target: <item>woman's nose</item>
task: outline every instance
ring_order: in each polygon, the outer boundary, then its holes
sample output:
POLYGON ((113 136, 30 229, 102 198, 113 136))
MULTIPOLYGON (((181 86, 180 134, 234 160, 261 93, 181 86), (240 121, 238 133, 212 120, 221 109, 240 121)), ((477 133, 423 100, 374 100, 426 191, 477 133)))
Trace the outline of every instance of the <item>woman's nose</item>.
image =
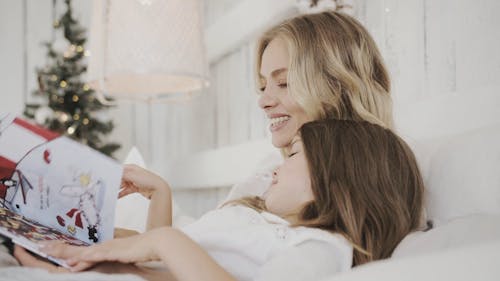
POLYGON ((258 103, 259 107, 264 110, 275 107, 278 103, 278 100, 272 96, 271 96, 269 92, 265 91, 263 92, 262 92, 259 98, 258 103))

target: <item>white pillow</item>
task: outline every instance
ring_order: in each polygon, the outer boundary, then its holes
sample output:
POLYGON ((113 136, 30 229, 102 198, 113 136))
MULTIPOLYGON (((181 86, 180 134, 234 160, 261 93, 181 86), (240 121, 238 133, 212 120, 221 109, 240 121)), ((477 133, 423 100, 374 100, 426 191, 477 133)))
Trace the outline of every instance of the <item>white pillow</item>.
POLYGON ((495 242, 485 243, 454 249, 423 255, 398 259, 391 259, 374 262, 359 266, 349 271, 332 276, 322 281, 360 281, 369 280, 392 281, 440 281, 444 280, 463 281, 496 281, 500 279, 499 253, 500 253, 500 240, 495 242))
POLYGON ((500 126, 496 125, 467 133, 450 137, 436 149, 429 161, 428 173, 424 178, 427 192, 426 197, 426 207, 429 218, 433 220, 436 226, 451 219, 471 214, 500 214, 500 126))
POLYGON ((470 215, 465 217, 454 219, 443 225, 438 226, 426 232, 419 231, 410 234, 403 239, 396 248, 393 253, 391 259, 397 259, 403 257, 425 254, 482 243, 494 241, 500 241, 500 215, 470 215))
MULTIPOLYGON (((115 215, 115 227, 116 227, 134 230, 140 232, 144 232, 146 229, 147 215, 148 217, 149 200, 140 194, 138 193, 133 193, 119 199, 117 203, 115 215)), ((172 200, 172 217, 174 227, 179 227, 191 223, 195 219, 185 214, 178 206, 174 200, 172 200)), ((124 159, 124 164, 134 164, 146 169, 145 162, 141 154, 136 147, 132 147, 125 160, 124 159)))
MULTIPOLYGON (((133 230, 140 232, 145 232, 149 205, 149 200, 140 194, 138 193, 133 193, 119 199, 116 206, 115 219, 115 227, 123 228, 133 230)), ((146 169, 145 161, 136 147, 132 147, 124 160, 124 164, 134 164, 146 169)))

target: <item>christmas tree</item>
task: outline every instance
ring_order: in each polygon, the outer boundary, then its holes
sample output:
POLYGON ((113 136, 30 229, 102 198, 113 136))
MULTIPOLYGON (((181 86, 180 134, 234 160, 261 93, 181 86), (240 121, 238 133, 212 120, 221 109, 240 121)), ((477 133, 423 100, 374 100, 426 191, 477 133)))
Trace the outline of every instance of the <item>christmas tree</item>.
POLYGON ((33 95, 43 97, 44 102, 38 103, 26 104, 24 114, 28 117, 34 119, 37 123, 54 131, 61 133, 102 152, 107 155, 112 156, 113 152, 121 147, 116 143, 104 143, 101 138, 110 133, 114 126, 112 121, 104 118, 103 110, 108 109, 109 105, 101 103, 96 94, 81 78, 87 69, 84 58, 90 54, 84 47, 86 40, 86 31, 72 15, 71 0, 65 0, 66 11, 59 19, 54 21, 54 31, 62 30, 63 34, 68 46, 66 50, 60 52, 54 48, 54 42, 45 43, 49 60, 46 66, 37 70, 39 88, 35 91, 33 95))

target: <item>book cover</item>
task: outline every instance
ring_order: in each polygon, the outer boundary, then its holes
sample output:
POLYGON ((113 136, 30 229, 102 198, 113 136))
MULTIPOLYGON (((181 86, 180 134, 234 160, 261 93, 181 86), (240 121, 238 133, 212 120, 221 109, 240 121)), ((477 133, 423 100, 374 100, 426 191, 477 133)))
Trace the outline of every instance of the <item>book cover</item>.
POLYGON ((114 160, 86 146, 9 114, 0 115, 0 233, 11 238, 14 242, 38 254, 37 243, 46 240, 61 240, 78 245, 88 245, 113 238, 115 208, 122 175, 122 166, 114 160))

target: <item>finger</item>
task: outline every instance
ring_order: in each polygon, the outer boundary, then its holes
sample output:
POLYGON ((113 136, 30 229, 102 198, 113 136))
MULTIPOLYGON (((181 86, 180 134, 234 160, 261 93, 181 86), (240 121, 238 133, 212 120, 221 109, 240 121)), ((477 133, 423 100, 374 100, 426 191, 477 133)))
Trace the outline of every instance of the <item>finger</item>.
POLYGON ((130 194, 137 192, 137 191, 130 188, 126 188, 121 190, 120 191, 118 195, 118 198, 122 198, 130 194))
POLYGON ((134 187, 134 185, 132 181, 128 179, 122 179, 120 184, 120 188, 122 189, 131 188, 129 187, 134 187))
POLYGON ((73 272, 77 272, 85 270, 95 265, 95 263, 87 262, 83 261, 67 260, 66 262, 70 267, 70 271, 73 272))
POLYGON ((101 244, 97 244, 85 248, 77 254, 74 255, 71 259, 72 261, 77 262, 95 262, 106 261, 101 253, 108 251, 106 248, 101 247, 101 244))
POLYGON ((34 266, 32 265, 37 263, 34 261, 36 258, 30 254, 23 248, 17 245, 14 245, 13 255, 22 265, 29 266, 34 266))
POLYGON ((40 244, 40 250, 44 253, 57 258, 66 259, 71 257, 78 253, 81 249, 83 247, 69 245, 64 243, 58 242, 60 243, 51 243, 53 242, 49 243, 40 244))
POLYGON ((28 267, 32 267, 45 269, 52 272, 66 272, 68 271, 63 268, 59 267, 47 262, 41 260, 32 255, 23 248, 19 246, 15 245, 14 250, 14 257, 19 261, 21 265, 28 267))

